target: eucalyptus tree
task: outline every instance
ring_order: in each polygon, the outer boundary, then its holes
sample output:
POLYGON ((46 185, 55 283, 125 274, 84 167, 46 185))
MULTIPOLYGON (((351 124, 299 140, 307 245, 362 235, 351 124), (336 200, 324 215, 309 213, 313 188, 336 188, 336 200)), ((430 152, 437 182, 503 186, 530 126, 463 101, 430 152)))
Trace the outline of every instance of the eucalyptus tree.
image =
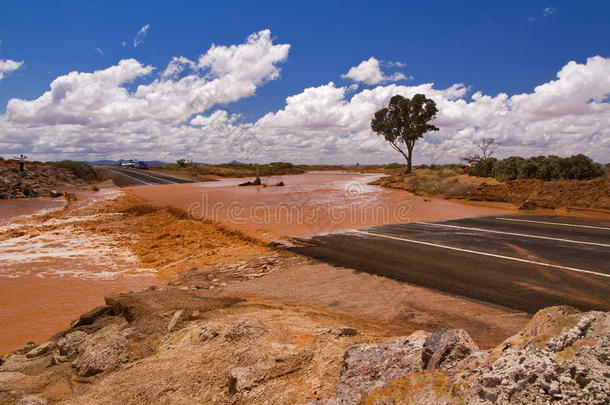
POLYGON ((418 139, 422 138, 425 133, 432 131, 437 131, 440 129, 429 122, 435 118, 438 110, 434 101, 421 94, 416 94, 410 99, 397 94, 390 99, 388 106, 376 112, 374 117, 371 122, 371 127, 373 131, 382 136, 389 142, 392 147, 404 156, 407 161, 407 168, 406 173, 410 173, 412 169, 412 163, 413 149, 415 144, 418 139))

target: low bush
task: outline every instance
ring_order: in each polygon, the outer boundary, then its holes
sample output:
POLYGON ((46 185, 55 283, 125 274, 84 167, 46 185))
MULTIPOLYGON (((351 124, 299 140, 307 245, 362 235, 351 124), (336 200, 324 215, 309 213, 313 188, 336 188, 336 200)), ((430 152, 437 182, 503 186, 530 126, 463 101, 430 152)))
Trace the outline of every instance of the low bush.
POLYGON ((75 176, 80 178, 86 181, 95 181, 97 178, 96 173, 92 166, 88 164, 83 162, 79 162, 68 160, 64 160, 57 162, 50 162, 53 166, 70 170, 75 176))
POLYGON ((415 175, 405 177, 406 181, 409 185, 412 192, 418 195, 443 195, 444 198, 454 198, 462 196, 473 187, 471 184, 467 184, 461 183, 455 173, 450 176, 443 172, 437 172, 431 171, 431 174, 425 174, 421 171, 415 175))
POLYGON ((481 177, 492 177, 493 168, 497 161, 497 159, 493 158, 489 158, 479 162, 468 170, 468 174, 472 176, 481 177))
POLYGON ((596 163, 590 158, 583 154, 579 154, 567 158, 563 158, 556 156, 539 156, 526 159, 515 156, 500 160, 493 158, 487 159, 479 162, 474 166, 468 169, 468 174, 472 176, 483 177, 494 177, 500 181, 528 178, 534 178, 548 181, 555 180, 585 180, 595 178, 604 175, 604 171, 600 164, 596 163))
POLYGON ((496 162, 493 167, 492 174, 493 177, 500 181, 505 181, 517 179, 519 171, 520 166, 524 163, 525 159, 515 156, 513 156, 506 159, 501 160, 496 162))

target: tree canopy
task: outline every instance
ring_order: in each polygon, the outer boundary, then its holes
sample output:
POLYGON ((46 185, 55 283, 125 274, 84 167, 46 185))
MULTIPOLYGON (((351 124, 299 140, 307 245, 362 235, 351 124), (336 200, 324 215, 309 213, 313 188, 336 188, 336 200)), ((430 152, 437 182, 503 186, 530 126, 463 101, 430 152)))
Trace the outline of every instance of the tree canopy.
POLYGON ((397 94, 390 99, 388 106, 376 112, 374 117, 371 122, 371 126, 372 130, 385 138, 393 148, 402 154, 407 159, 407 173, 411 173, 412 163, 412 153, 415 142, 427 132, 440 130, 439 128, 428 123, 435 118, 438 110, 434 101, 421 94, 416 94, 410 99, 397 94), (406 146, 406 150, 402 149, 406 146))

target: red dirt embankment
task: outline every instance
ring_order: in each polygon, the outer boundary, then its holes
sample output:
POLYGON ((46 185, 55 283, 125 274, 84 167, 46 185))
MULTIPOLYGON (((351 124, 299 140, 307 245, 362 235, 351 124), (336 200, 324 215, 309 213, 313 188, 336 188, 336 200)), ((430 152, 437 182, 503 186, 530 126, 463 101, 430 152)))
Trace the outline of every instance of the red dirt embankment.
POLYGON ((579 208, 594 209, 610 211, 610 176, 606 176, 597 179, 584 181, 575 180, 553 181, 546 181, 534 179, 522 179, 493 184, 483 183, 467 192, 462 198, 473 201, 493 201, 508 202, 527 207, 552 208, 579 208))
POLYGON ((567 209, 571 208, 604 211, 610 213, 610 174, 591 180, 567 180, 545 181, 537 179, 523 179, 501 182, 493 178, 476 177, 467 175, 463 169, 444 168, 439 170, 423 169, 416 168, 411 174, 395 171, 388 176, 373 183, 387 188, 405 190, 423 196, 474 201, 497 202, 510 203, 525 209, 543 208, 552 209, 562 208, 567 209))

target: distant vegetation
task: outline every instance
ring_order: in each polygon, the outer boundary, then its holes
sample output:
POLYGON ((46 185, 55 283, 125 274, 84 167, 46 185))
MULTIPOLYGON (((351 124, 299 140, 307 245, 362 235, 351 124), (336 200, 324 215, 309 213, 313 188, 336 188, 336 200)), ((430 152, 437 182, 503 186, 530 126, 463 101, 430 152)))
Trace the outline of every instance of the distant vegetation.
POLYGON ((432 164, 434 165, 422 165, 418 166, 409 174, 405 174, 402 170, 386 179, 381 180, 379 184, 387 187, 407 190, 412 192, 417 195, 440 195, 446 198, 454 198, 462 196, 475 186, 473 184, 461 182, 459 176, 465 174, 463 166, 455 164, 441 165, 432 164))
MULTIPOLYGON (((265 164, 258 164, 259 176, 300 174, 310 171, 321 171, 344 170, 360 172, 362 171, 387 173, 399 169, 404 170, 407 166, 406 164, 392 163, 388 164, 372 165, 297 165, 287 162, 273 162, 265 164)), ((187 174, 198 175, 213 175, 225 177, 252 177, 256 175, 256 165, 248 163, 229 163, 214 165, 209 164, 189 163, 185 159, 180 159, 174 164, 167 164, 163 166, 151 166, 152 169, 166 169, 179 171, 187 174)), ((457 168, 462 166, 455 165, 457 168)))
POLYGON ((505 181, 518 179, 533 178, 549 181, 554 180, 586 180, 602 176, 605 173, 600 164, 596 163, 590 158, 583 154, 579 154, 567 158, 563 158, 556 156, 543 156, 533 157, 526 159, 514 156, 501 160, 490 158, 482 160, 468 170, 468 175, 480 177, 493 177, 500 181, 505 181))
MULTIPOLYGON (((162 167, 156 166, 152 168, 161 168, 175 170, 194 175, 215 175, 225 177, 252 177, 256 175, 256 165, 244 163, 229 163, 216 165, 202 164, 188 164, 181 159, 175 164, 168 164, 162 167)), ((308 166, 300 165, 296 165, 286 162, 270 162, 272 163, 258 165, 259 176, 283 175, 292 174, 301 174, 309 170, 313 170, 308 166)))
POLYGON ((74 175, 84 180, 89 181, 95 181, 97 178, 95 171, 92 166, 86 163, 82 162, 77 162, 69 160, 64 160, 57 162, 48 162, 53 166, 70 170, 74 175))
POLYGON ((362 170, 367 170, 386 169, 404 169, 407 167, 406 164, 392 163, 388 164, 382 165, 369 165, 361 166, 362 170))

